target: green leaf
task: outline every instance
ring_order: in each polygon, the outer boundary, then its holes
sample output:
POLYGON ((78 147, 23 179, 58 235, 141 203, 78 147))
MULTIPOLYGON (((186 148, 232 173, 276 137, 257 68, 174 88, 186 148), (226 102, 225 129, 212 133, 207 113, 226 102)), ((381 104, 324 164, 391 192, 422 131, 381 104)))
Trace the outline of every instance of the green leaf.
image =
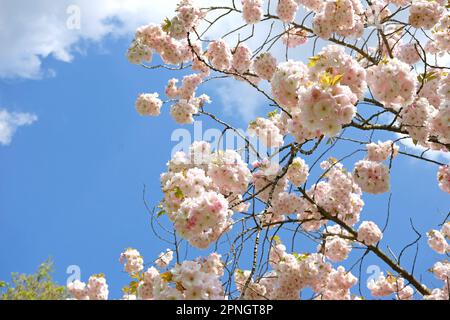
POLYGON ((277 245, 282 243, 281 240, 282 239, 278 236, 276 235, 272 237, 271 240, 272 241, 276 243, 277 245))
POLYGON ((166 17, 164 20, 162 27, 162 30, 167 33, 170 31, 171 25, 172 24, 170 19, 166 17))
POLYGON ((168 213, 163 209, 159 211, 158 210, 157 216, 158 218, 162 216, 162 215, 166 215, 168 213))
POLYGON ((169 270, 168 272, 162 273, 160 276, 163 281, 167 282, 171 282, 173 279, 173 275, 169 270))
POLYGON ((309 62, 308 63, 308 67, 314 67, 317 63, 320 58, 320 56, 315 56, 308 58, 309 62))
POLYGON ((278 114, 278 110, 276 109, 273 111, 269 112, 267 117, 270 118, 274 117, 278 114))
POLYGON ((307 259, 309 255, 310 254, 304 253, 306 254, 293 253, 294 257, 299 261, 303 261, 307 259))
POLYGON ((181 189, 178 186, 174 188, 175 197, 179 199, 183 199, 184 197, 184 195, 181 189))

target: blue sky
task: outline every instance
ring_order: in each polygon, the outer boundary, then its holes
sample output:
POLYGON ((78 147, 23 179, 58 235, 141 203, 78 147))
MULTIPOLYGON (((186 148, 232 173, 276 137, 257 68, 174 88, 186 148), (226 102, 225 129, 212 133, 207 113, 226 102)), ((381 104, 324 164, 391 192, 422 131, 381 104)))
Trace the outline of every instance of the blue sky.
MULTIPOLYGON (((112 297, 118 298, 127 278, 118 262, 119 254, 127 247, 136 247, 148 261, 168 247, 152 234, 147 212, 142 199, 143 186, 146 185, 148 203, 155 206, 161 198, 159 178, 176 142, 171 142, 171 134, 178 126, 164 109, 160 118, 142 118, 133 110, 137 93, 161 91, 168 79, 181 75, 172 72, 151 71, 129 64, 124 55, 132 37, 131 32, 122 32, 76 43, 77 49, 71 49, 72 60, 56 59, 54 55, 38 56, 42 64, 36 69, 20 75, 6 74, 0 65, 0 108, 12 113, 27 113, 36 115, 38 119, 32 124, 18 128, 9 145, 0 145, 0 251, 2 258, 0 265, 0 279, 9 279, 10 271, 31 272, 48 257, 53 257, 56 269, 55 279, 64 284, 67 277, 66 268, 70 265, 80 265, 82 279, 86 280, 90 274, 102 272, 107 276, 112 297)), ((396 253, 416 236, 408 225, 411 216, 416 227, 422 234, 434 227, 444 219, 450 203, 448 196, 437 187, 436 166, 400 156, 394 163, 392 173, 392 193, 391 220, 381 246, 385 249, 388 243, 396 253)), ((256 99, 223 100, 223 95, 212 85, 206 85, 203 90, 214 99, 210 108, 238 127, 245 127, 242 117, 242 109, 249 108, 262 115, 272 110, 256 99)), ((361 218, 372 220, 382 226, 386 216, 388 194, 377 196, 364 195, 365 207, 361 218)), ((439 257, 430 250, 423 237, 420 243, 420 253, 416 268, 430 286, 439 285, 426 271, 439 257)), ((375 258, 369 257, 363 267, 363 276, 368 265, 377 264, 382 270, 386 267, 375 258)), ((350 150, 345 143, 331 155, 338 158, 350 150)), ((364 155, 358 154, 344 163, 349 168, 364 155)), ((308 248, 304 238, 298 237, 298 248, 308 248)), ((405 262, 411 262, 412 254, 406 254, 405 262)), ((203 119, 205 127, 212 127, 212 123, 203 119)), ((393 138, 382 134, 379 139, 393 138)), ((198 253, 192 252, 191 259, 198 253)), ((228 88, 226 82, 220 85, 228 88)), ((355 254, 349 261, 355 261, 355 254)))

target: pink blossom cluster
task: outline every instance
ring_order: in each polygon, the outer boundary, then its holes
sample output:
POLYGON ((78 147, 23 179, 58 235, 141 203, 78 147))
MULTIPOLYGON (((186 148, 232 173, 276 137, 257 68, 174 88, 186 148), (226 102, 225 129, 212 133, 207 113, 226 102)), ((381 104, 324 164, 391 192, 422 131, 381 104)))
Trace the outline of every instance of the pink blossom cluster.
MULTIPOLYGON (((437 261, 434 265, 430 270, 434 275, 438 279, 443 281, 444 283, 442 288, 437 288, 433 289, 431 294, 424 297, 427 300, 448 300, 450 296, 449 293, 450 269, 450 265, 449 261, 446 260, 442 261, 437 261)), ((444 227, 447 226, 447 232, 450 231, 450 222, 447 222, 440 231, 444 233, 444 227)), ((447 233, 447 238, 449 238, 450 234, 447 233)))
POLYGON ((292 184, 296 186, 300 186, 305 183, 308 177, 309 173, 309 167, 306 163, 302 158, 296 157, 298 158, 293 159, 293 160, 288 169, 287 173, 287 177, 292 184))
POLYGON ((289 60, 289 61, 278 64, 277 68, 271 80, 271 86, 273 95, 277 102, 289 109, 297 107, 298 103, 298 95, 297 90, 302 86, 306 84, 308 80, 308 68, 301 62, 289 60))
POLYGON ((377 279, 370 279, 367 285, 373 296, 377 297, 388 296, 392 294, 396 293, 398 300, 409 300, 413 298, 414 292, 413 288, 410 286, 405 286, 405 280, 400 277, 396 277, 390 274, 389 273, 386 277, 382 272, 377 279))
POLYGON ((362 193, 360 188, 354 181, 351 174, 344 169, 342 164, 333 159, 330 159, 321 163, 321 168, 325 170, 324 176, 325 180, 313 185, 306 193, 310 198, 315 200, 316 205, 311 204, 307 199, 302 198, 302 204, 298 218, 300 220, 307 220, 301 224, 303 228, 308 231, 318 230, 326 222, 323 218, 318 207, 324 210, 333 216, 335 216, 349 225, 353 225, 359 221, 359 217, 364 204, 361 198, 362 193))
POLYGON ((179 101, 172 105, 170 109, 170 113, 171 115, 177 123, 182 124, 190 124, 194 122, 194 120, 193 115, 198 113, 198 106, 195 104, 186 100, 179 100, 179 101))
POLYGON ((424 80, 422 88, 418 96, 428 99, 429 104, 438 109, 442 101, 442 97, 439 92, 440 86, 441 88, 441 83, 444 77, 444 73, 439 70, 432 69, 427 72, 428 78, 424 80))
MULTIPOLYGON (((170 114, 178 124, 189 124, 194 122, 193 115, 198 113, 199 108, 205 104, 211 102, 209 96, 203 94, 197 97, 195 95, 196 89, 203 81, 205 74, 198 74, 194 73, 183 77, 182 83, 182 87, 177 87, 178 79, 173 78, 169 80, 164 93, 171 99, 178 100, 170 107, 170 114)), ((136 101, 136 110, 142 115, 147 115, 158 116, 163 103, 159 98, 157 92, 152 94, 141 94, 136 101)))
POLYGON ((309 76, 311 80, 316 81, 325 73, 337 76, 341 75, 340 84, 348 86, 351 90, 359 99, 362 98, 367 88, 366 77, 366 70, 360 65, 358 61, 348 54, 345 51, 341 46, 333 45, 328 45, 317 55, 310 59, 309 70, 309 76))
POLYGON ((313 29, 315 34, 324 39, 329 39, 334 31, 335 32, 343 36, 352 36, 357 38, 361 36, 364 29, 364 23, 362 17, 363 9, 360 0, 327 0, 321 9, 321 11, 314 17, 313 24, 313 29))
POLYGON ((323 287, 327 282, 328 276, 332 269, 330 264, 326 262, 324 256, 318 253, 299 255, 289 254, 280 250, 270 254, 274 256, 269 261, 277 276, 276 290, 271 290, 275 296, 274 299, 283 299, 287 300, 298 299, 300 290, 307 287, 311 287, 315 291, 321 291, 323 287))
POLYGON ((107 300, 108 298, 109 292, 105 277, 101 274, 99 275, 94 275, 90 277, 87 284, 78 280, 73 281, 67 285, 68 292, 72 295, 74 299, 79 300, 107 300))
POLYGON ((270 160, 266 159, 258 163, 254 164, 254 167, 259 169, 252 174, 254 187, 258 198, 265 202, 269 200, 272 194, 272 201, 276 200, 279 196, 282 193, 286 190, 288 182, 285 175, 281 177, 281 169, 279 164, 274 162, 270 162, 270 160))
POLYGON ((262 79, 270 81, 272 78, 277 68, 277 60, 273 56, 271 53, 267 52, 263 53, 256 57, 253 64, 253 69, 257 76, 261 78, 262 79))
POLYGON ((174 220, 178 214, 178 210, 186 198, 195 198, 200 196, 204 193, 211 190, 213 191, 217 188, 213 183, 211 178, 207 176, 204 170, 200 168, 195 167, 174 173, 170 172, 162 174, 161 178, 161 182, 163 186, 164 198, 164 204, 170 219, 174 220))
POLYGON ((186 260, 181 263, 176 265, 168 271, 164 273, 160 273, 156 268, 151 267, 141 275, 137 290, 137 298, 144 300, 224 300, 224 291, 220 279, 223 274, 223 263, 220 256, 216 253, 212 253, 206 259, 186 260))
POLYGON ((199 260, 195 261, 183 261, 180 265, 176 265, 171 271, 174 283, 180 283, 184 289, 183 294, 183 300, 224 300, 224 290, 220 278, 223 274, 223 265, 218 254, 213 253, 204 261, 199 260))
POLYGON ((401 61, 404 62, 409 65, 412 65, 420 61, 421 57, 419 53, 420 49, 416 43, 400 43, 394 50, 394 56, 401 61))
POLYGON ((290 23, 294 21, 298 9, 298 5, 296 1, 292 0, 279 0, 278 3, 277 9, 276 11, 278 16, 283 22, 290 23))
POLYGON ((448 165, 444 165, 446 166, 440 166, 438 170, 437 177, 439 185, 440 188, 445 192, 450 193, 450 166, 448 165))
POLYGON ((195 5, 193 0, 182 0, 177 6, 176 12, 178 13, 177 17, 181 22, 183 27, 186 32, 189 32, 200 23, 201 19, 203 19, 205 15, 201 8, 195 5))
POLYGON ((285 135, 289 132, 288 125, 289 120, 291 119, 289 115, 285 112, 278 113, 277 109, 274 111, 269 113, 268 115, 268 119, 272 121, 279 129, 280 130, 280 134, 284 136, 285 135))
POLYGON ((402 109, 400 115, 401 119, 400 122, 405 129, 413 140, 417 143, 425 147, 429 145, 428 140, 431 132, 431 121, 437 112, 435 108, 430 104, 426 98, 419 98, 413 103, 407 106, 402 109))
POLYGON ((228 209, 228 203, 224 196, 214 191, 209 191, 203 193, 197 197, 193 198, 188 198, 183 201, 176 215, 174 222, 174 227, 176 231, 192 245, 199 248, 204 248, 208 247, 210 243, 214 241, 224 232, 231 227, 231 219, 232 211, 228 209))
POLYGON ((165 26, 170 36, 178 40, 186 38, 188 32, 192 32, 193 28, 197 26, 204 17, 204 13, 199 7, 195 6, 193 0, 182 0, 177 6, 176 12, 179 13, 170 20, 168 18, 165 22, 165 26))
MULTIPOLYGON (((168 64, 179 64, 185 61, 188 61, 192 59, 192 54, 187 42, 185 39, 179 40, 174 38, 168 33, 164 32, 161 25, 150 24, 150 25, 143 26, 137 29, 135 37, 135 42, 139 43, 142 48, 147 47, 159 54, 164 62, 168 64)), ((132 45, 133 48, 134 43, 132 45)))
POLYGON ((160 94, 156 93, 152 93, 154 94, 141 94, 136 101, 135 106, 138 113, 143 116, 156 116, 160 115, 160 110, 162 105, 162 101, 158 98, 160 94))
MULTIPOLYGON (((299 212, 301 208, 302 202, 300 197, 294 193, 285 192, 281 192, 274 196, 270 206, 267 211, 262 213, 264 214, 261 217, 261 221, 265 224, 269 225, 280 222, 285 221, 287 215, 299 212)), ((275 224, 271 226, 276 226, 275 224)))
POLYGON ((446 281, 443 286, 442 288, 437 288, 433 289, 431 294, 423 297, 426 300, 448 300, 450 295, 448 283, 448 281, 446 281))
POLYGON ((222 39, 214 41, 210 43, 207 50, 206 55, 208 57, 209 61, 214 68, 219 70, 226 71, 230 69, 232 65, 233 60, 233 56, 230 48, 226 42, 222 39))
POLYGON ((358 229, 358 231, 357 240, 369 246, 374 245, 379 242, 382 238, 382 233, 378 226, 373 222, 371 221, 363 221, 360 225, 358 229))
POLYGON ((446 52, 450 51, 450 14, 447 13, 443 15, 439 21, 435 26, 431 35, 432 39, 427 44, 425 50, 430 53, 435 54, 442 54, 446 52))
POLYGON ((200 107, 204 106, 204 104, 211 102, 210 98, 205 94, 196 97, 195 93, 197 88, 203 81, 205 74, 192 74, 184 76, 183 78, 181 87, 177 87, 178 79, 173 78, 169 80, 164 93, 171 99, 178 100, 170 107, 170 114, 178 124, 190 124, 194 122, 193 115, 197 114, 200 107))
POLYGON ((143 263, 143 259, 139 252, 135 249, 131 248, 127 248, 123 253, 121 253, 119 261, 121 264, 125 262, 124 270, 125 270, 128 274, 133 275, 139 272, 144 268, 143 263))
POLYGON ((234 279, 237 290, 242 294, 243 292, 244 294, 243 297, 246 300, 262 300, 267 299, 268 292, 268 288, 266 287, 265 283, 262 279, 260 283, 256 282, 251 279, 247 282, 248 279, 250 278, 251 272, 250 270, 243 270, 237 269, 234 274, 234 279), (244 288, 246 284, 248 285, 244 293, 244 288))
POLYGON ((410 71, 410 67, 405 63, 395 58, 378 64, 367 69, 367 82, 375 98, 387 106, 395 107, 395 105, 405 106, 411 104, 415 97, 415 93, 417 85, 417 79, 410 71))
MULTIPOLYGON (((204 248, 214 241, 224 232, 229 229, 232 223, 229 199, 238 202, 240 194, 245 192, 251 180, 251 174, 247 166, 242 160, 239 154, 231 150, 212 152, 208 143, 204 142, 194 142, 191 147, 189 153, 179 152, 175 153, 172 159, 168 164, 168 172, 162 174, 161 178, 164 194, 163 208, 167 213, 169 218, 174 224, 175 230, 192 245, 200 248, 204 248)), ((245 210, 245 206, 233 207, 234 210, 245 210)))
POLYGON ((384 164, 380 162, 373 161, 367 160, 359 160, 355 165, 353 172, 353 176, 354 180, 364 192, 375 194, 380 194, 389 191, 390 187, 390 183, 389 168, 384 164))
POLYGON ((294 112, 291 119, 288 119, 287 124, 287 128, 290 134, 295 137, 296 141, 301 144, 308 140, 311 140, 321 135, 321 132, 318 130, 311 130, 303 124, 303 121, 301 112, 294 112))
POLYGON ((195 95, 195 92, 198 86, 202 83, 203 79, 202 75, 200 74, 190 74, 192 75, 187 75, 183 77, 182 86, 177 90, 178 95, 181 99, 188 100, 192 99, 195 95))
POLYGON ((440 254, 445 254, 450 250, 450 246, 447 241, 445 237, 449 238, 449 235, 444 233, 442 229, 440 231, 438 230, 432 230, 427 233, 428 239, 428 244, 432 250, 433 249, 436 252, 440 254))
POLYGON ((447 238, 450 238, 450 221, 449 221, 445 223, 444 223, 441 229, 441 233, 447 238))
MULTIPOLYGON (((442 261, 439 261, 434 264, 430 271, 433 273, 436 278, 443 281, 444 283, 442 288, 437 288, 433 289, 431 294, 424 297, 427 300, 448 300, 450 296, 449 293, 450 268, 450 263, 446 260, 442 261)), ((445 224, 450 230, 450 221, 445 224)), ((450 237, 448 233, 446 237, 450 237)))
POLYGON ((232 62, 232 66, 234 70, 236 70, 237 73, 242 74, 246 73, 251 67, 252 65, 252 52, 250 48, 245 44, 244 43, 240 43, 236 48, 233 54, 232 62))
POLYGON ((438 111, 435 115, 431 122, 431 129, 434 135, 438 138, 439 142, 448 144, 450 141, 450 101, 444 100, 441 104, 438 111))
POLYGON ((324 1, 322 0, 296 0, 296 1, 299 5, 303 5, 306 8, 310 10, 315 12, 319 12, 321 9, 323 5, 324 1))
MULTIPOLYGON (((391 12, 386 4, 387 3, 383 0, 373 0, 367 7, 365 11, 366 20, 368 24, 374 26, 379 27, 383 24, 384 20, 390 16, 391 12)), ((389 41, 389 39, 391 37, 387 37, 389 41)))
POLYGON ((163 269, 167 267, 173 259, 173 251, 169 249, 167 249, 166 252, 161 252, 158 256, 158 257, 155 261, 155 263, 159 268, 163 269))
POLYGON ((348 256, 351 250, 351 240, 348 239, 349 235, 347 231, 342 229, 339 225, 334 225, 332 226, 327 226, 325 229, 325 235, 324 244, 323 248, 325 257, 334 262, 345 260, 348 256))
POLYGON ((399 147, 393 141, 389 140, 384 142, 379 141, 378 143, 370 143, 366 145, 367 151, 367 155, 366 160, 380 162, 393 158, 395 158, 398 154, 399 147))
POLYGON ((256 300, 271 299, 294 300, 299 298, 300 292, 302 289, 309 287, 318 295, 317 299, 321 299, 332 300, 351 299, 350 288, 356 284, 357 280, 350 272, 346 272, 342 265, 335 269, 328 263, 323 255, 319 253, 305 254, 288 254, 284 245, 277 243, 271 249, 269 255, 269 265, 274 268, 256 281, 250 278, 251 272, 239 270, 235 271, 235 280, 237 288, 243 295, 244 299, 254 299, 256 300), (245 284, 248 284, 244 295, 245 284))
POLYGON ((444 11, 444 7, 440 5, 437 1, 417 0, 413 0, 410 9, 409 17, 408 21, 410 25, 416 28, 431 29, 439 20, 444 11))
POLYGON ((354 299, 350 293, 350 288, 357 284, 357 278, 350 272, 345 270, 344 266, 340 266, 336 269, 334 269, 330 272, 325 290, 322 290, 320 300, 350 300, 354 299))
MULTIPOLYGON (((139 282, 138 287, 135 294, 131 299, 137 300, 135 299, 147 300, 156 299, 155 294, 158 294, 160 292, 154 292, 154 287, 158 288, 158 284, 160 286, 162 282, 160 275, 160 273, 155 267, 151 266, 143 273, 139 282)), ((175 298, 179 296, 179 292, 175 290, 171 292, 175 298)), ((166 298, 168 295, 168 290, 166 290, 166 298)), ((130 299, 130 295, 125 298, 130 299)))
POLYGON ((254 24, 258 22, 262 19, 263 13, 262 4, 263 6, 263 0, 241 0, 242 4, 242 11, 243 19, 249 24, 254 24))
POLYGON ((127 53, 127 57, 129 62, 135 64, 140 64, 144 61, 149 62, 151 62, 152 56, 152 49, 141 41, 142 40, 134 40, 130 47, 128 49, 127 53))
POLYGON ((405 6, 411 3, 411 0, 386 0, 387 3, 391 3, 396 5, 399 6, 405 6))
POLYGON ((300 28, 291 28, 293 29, 286 30, 282 37, 282 40, 283 44, 290 48, 294 48, 301 45, 305 44, 307 41, 307 32, 300 28))
POLYGON ((386 160, 391 160, 397 156, 399 148, 390 140, 384 142, 372 143, 366 145, 368 154, 365 159, 357 162, 355 165, 353 172, 353 178, 362 190, 364 192, 375 194, 379 194, 387 192, 390 188, 390 183, 389 168, 382 162, 386 160))
POLYGON ((450 100, 450 74, 448 73, 443 73, 441 78, 439 87, 438 92, 443 99, 445 101, 446 101, 450 100))
POLYGON ((448 261, 439 261, 435 263, 432 269, 432 271, 436 278, 437 278, 443 281, 447 281, 450 280, 450 262, 448 261))
POLYGON ((260 117, 257 118, 257 119, 251 122, 248 127, 248 133, 252 136, 257 136, 262 143, 268 147, 277 148, 282 146, 284 142, 283 137, 280 132, 280 130, 275 124, 272 120, 260 117))
POLYGON ((221 193, 227 195, 231 193, 240 194, 245 193, 249 184, 251 181, 251 175, 250 171, 237 152, 233 150, 225 150, 227 151, 222 151, 212 154, 207 173, 218 187, 221 193))
POLYGON ((349 87, 337 84, 329 86, 314 86, 307 88, 301 88, 299 91, 299 102, 301 113, 301 120, 303 125, 308 129, 312 131, 319 131, 329 137, 335 137, 341 130, 343 125, 350 123, 356 113, 356 107, 353 105, 357 103, 357 98, 352 92, 349 87))

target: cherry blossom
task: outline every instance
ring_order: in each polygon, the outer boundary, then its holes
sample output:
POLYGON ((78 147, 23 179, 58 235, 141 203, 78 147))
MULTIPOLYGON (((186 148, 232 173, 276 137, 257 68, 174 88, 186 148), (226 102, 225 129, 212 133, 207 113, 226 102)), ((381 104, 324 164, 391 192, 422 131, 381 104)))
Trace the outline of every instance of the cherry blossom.
POLYGON ((376 98, 382 102, 387 106, 395 107, 395 105, 400 105, 405 106, 412 103, 415 96, 415 92, 417 84, 417 79, 410 73, 409 66, 397 59, 391 59, 380 63, 379 65, 371 67, 367 69, 367 82, 375 98, 376 98))
MULTIPOLYGON (((169 77, 161 92, 139 94, 134 107, 141 116, 159 116, 163 104, 168 104, 170 114, 177 124, 190 124, 205 118, 221 125, 220 139, 196 138, 188 150, 174 152, 160 178, 162 193, 152 216, 175 239, 173 244, 153 258, 153 265, 146 265, 139 251, 132 248, 125 249, 119 260, 132 281, 123 290, 123 300, 174 299, 240 299, 256 300, 305 298, 304 292, 312 292, 311 300, 350 300, 367 298, 355 296, 357 279, 351 272, 349 256, 356 255, 361 248, 386 262, 388 269, 368 281, 367 287, 373 297, 390 297, 398 300, 423 299, 448 299, 449 263, 445 260, 431 262, 428 267, 440 283, 431 289, 377 244, 384 238, 387 242, 389 229, 381 231, 364 208, 367 194, 381 194, 390 191, 391 169, 395 170, 401 159, 409 156, 436 166, 437 184, 442 191, 450 194, 450 168, 438 157, 429 157, 428 149, 446 155, 450 141, 450 77, 443 62, 450 47, 450 17, 444 0, 374 0, 366 3, 358 0, 280 0, 270 5, 262 0, 241 0, 241 8, 238 3, 200 6, 195 0, 181 0, 175 8, 174 13, 158 24, 152 23, 138 27, 126 55, 129 62, 147 68, 165 68, 169 77), (198 91, 225 79, 238 81, 263 98, 254 110, 235 87, 222 87, 219 97, 226 105, 227 95, 238 97, 240 114, 246 117, 253 111, 245 134, 232 123, 234 114, 222 121, 210 97, 198 91), (258 264, 250 270, 240 270, 239 252, 249 239, 258 239, 250 258, 258 264), (285 246, 280 239, 288 233, 301 233, 315 242, 304 252, 296 252, 295 236, 285 246), (208 256, 196 258, 179 256, 180 245, 211 251, 208 256), (230 132, 236 132, 243 145, 221 149, 224 136, 230 132), (396 142, 410 138, 415 145, 427 149, 422 154, 411 148, 400 149, 396 142), (221 254, 230 243, 232 247, 222 262, 221 254), (353 159, 354 155, 365 151, 365 158, 353 159), (353 153, 348 152, 344 145, 354 146, 353 153), (310 59, 302 58, 311 47, 310 59), (354 165, 352 170, 346 171, 347 162, 354 165), (234 16, 241 22, 235 26, 234 16), (160 94, 168 98, 163 103, 160 94), (316 40, 310 46, 308 39, 316 40)), ((103 275, 93 275, 86 283, 76 280, 67 286, 74 299, 85 300, 108 299, 108 286, 103 275)), ((447 220, 427 233, 429 247, 441 256, 449 253, 450 224, 447 220)))
POLYGON ((106 280, 102 274, 94 275, 90 277, 87 284, 78 280, 73 281, 67 285, 67 289, 74 299, 79 300, 107 300, 109 293, 108 286, 106 280))
POLYGON ((446 240, 444 236, 440 231, 436 230, 432 230, 427 233, 428 239, 428 245, 436 252, 440 254, 445 254, 449 249, 449 245, 446 240))
POLYGON ((410 8, 409 22, 413 27, 418 28, 430 29, 438 22, 440 17, 444 10, 444 9, 438 2, 434 1, 430 1, 414 0, 410 8))
POLYGON ((143 260, 138 250, 131 248, 129 248, 123 252, 120 256, 120 263, 126 262, 124 268, 126 272, 130 274, 130 275, 135 274, 143 269, 143 260))
POLYGON ((290 182, 296 186, 299 186, 306 182, 307 179, 309 174, 309 168, 308 166, 303 159, 299 158, 295 158, 292 162, 287 172, 287 176, 290 182))
POLYGON ((361 160, 356 163, 353 172, 353 177, 355 181, 361 189, 365 192, 375 194, 380 194, 389 191, 390 187, 390 183, 389 168, 385 164, 378 162, 366 160, 361 160))
POLYGON ((297 91, 301 86, 305 85, 308 80, 307 75, 308 71, 307 67, 303 63, 294 61, 288 61, 279 64, 271 80, 272 93, 277 101, 282 105, 288 108, 293 108, 297 106, 298 102, 298 96, 297 91))
POLYGON ((363 221, 360 225, 358 229, 358 235, 357 239, 363 243, 367 245, 374 245, 379 242, 382 238, 382 233, 381 231, 375 223, 371 221, 363 221))
POLYGON ((143 94, 139 96, 136 102, 136 109, 140 115, 147 116, 145 115, 153 116, 157 116, 160 114, 160 110, 162 105, 162 101, 158 98, 160 94, 156 93, 152 93, 154 94, 143 94))
POLYGON ((254 121, 249 124, 248 131, 250 135, 257 136, 266 146, 271 147, 280 147, 283 143, 283 137, 280 132, 279 128, 276 126, 274 122, 269 119, 259 117, 254 121))
POLYGON ((255 72, 258 76, 259 77, 266 80, 271 80, 276 70, 277 66, 277 62, 275 58, 269 53, 262 53, 255 59, 253 67, 255 72))
POLYGON ((241 0, 242 2, 242 14, 245 21, 249 24, 254 24, 258 22, 262 19, 263 14, 262 3, 263 5, 263 0, 241 0))
POLYGON ((287 23, 293 22, 295 18, 296 13, 298 9, 298 4, 293 0, 279 0, 278 3, 277 9, 277 13, 281 20, 287 23))

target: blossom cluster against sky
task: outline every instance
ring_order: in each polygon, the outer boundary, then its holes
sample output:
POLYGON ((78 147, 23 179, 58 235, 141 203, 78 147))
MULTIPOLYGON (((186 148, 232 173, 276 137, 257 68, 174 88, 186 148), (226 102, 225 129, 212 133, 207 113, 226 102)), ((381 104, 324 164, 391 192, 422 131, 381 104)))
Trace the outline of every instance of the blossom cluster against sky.
MULTIPOLYGON (((137 93, 160 91, 169 79, 180 74, 166 71, 149 71, 128 63, 124 55, 137 26, 153 21, 160 21, 172 12, 177 0, 127 1, 120 0, 106 1, 21 1, 5 0, 0 3, 0 42, 9 44, 0 51, 0 251, 3 257, 0 267, 0 279, 6 279, 11 271, 32 272, 38 264, 50 256, 54 258, 57 270, 56 279, 65 284, 67 266, 78 265, 81 269, 81 276, 85 281, 90 274, 104 272, 109 280, 113 297, 118 297, 127 278, 118 262, 119 253, 128 247, 136 247, 150 261, 168 246, 155 237, 150 228, 149 217, 143 202, 143 191, 145 185, 147 202, 154 207, 161 198, 159 178, 176 142, 170 139, 177 126, 165 111, 157 120, 139 117, 133 108, 137 93), (73 15, 78 13, 80 17, 78 29, 73 15)), ((448 196, 437 187, 436 167, 419 161, 401 157, 394 163, 390 219, 383 243, 394 243, 391 250, 398 251, 416 237, 409 225, 409 217, 413 218, 415 227, 423 233, 442 222, 449 204, 448 196)), ((227 120, 242 128, 246 126, 245 120, 269 111, 261 98, 253 94, 252 88, 224 81, 202 87, 213 99, 212 107, 227 120)), ((364 195, 366 217, 382 225, 386 218, 388 194, 380 196, 364 195)), ((421 249, 416 270, 427 270, 433 254, 423 239, 419 242, 421 249)), ((366 276, 372 272, 371 264, 384 268, 378 260, 368 257, 362 272, 366 276)), ((349 168, 359 159, 357 155, 346 163, 349 168)), ((336 158, 349 150, 337 149, 336 158)), ((423 274, 431 283, 436 282, 431 275, 423 274)), ((215 125, 205 120, 204 128, 215 125)), ((413 250, 405 257, 411 260, 413 250)), ((187 252, 194 258, 197 252, 187 252)), ((449 160, 435 154, 443 161, 449 160)))

